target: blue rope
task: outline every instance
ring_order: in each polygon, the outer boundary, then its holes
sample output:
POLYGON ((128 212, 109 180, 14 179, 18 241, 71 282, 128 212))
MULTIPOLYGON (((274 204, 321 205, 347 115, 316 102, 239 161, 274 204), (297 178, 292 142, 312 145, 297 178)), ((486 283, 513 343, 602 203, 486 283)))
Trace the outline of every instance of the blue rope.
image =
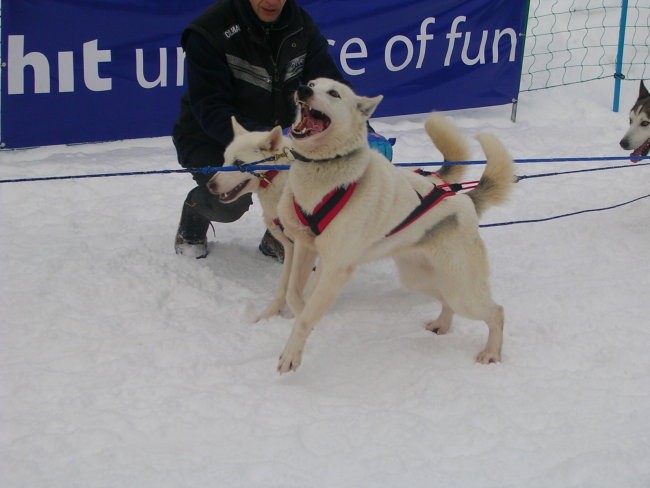
MULTIPOLYGON (((194 169, 157 170, 148 171, 113 173, 106 173, 28 178, 8 179, 0 180, 0 183, 11 183, 45 181, 111 177, 182 173, 193 172, 205 174, 214 173, 220 171, 241 171, 242 169, 236 166, 226 167, 205 167, 194 169)), ((643 196, 624 202, 606 207, 582 210, 544 218, 520 220, 478 225, 482 228, 544 222, 582 214, 609 210, 628 205, 649 197, 650 193, 643 196)), ((547 158, 515 159, 515 163, 547 163, 593 161, 595 162, 628 160, 630 157, 579 157, 577 158, 547 158)), ((528 179, 568 174, 645 166, 650 165, 650 163, 638 163, 606 167, 564 171, 517 176, 517 181, 528 179)), ((252 172, 256 170, 288 170, 290 165, 258 165, 250 163, 246 165, 245 171, 252 172)), ((395 166, 405 167, 439 165, 444 164, 440 162, 412 162, 410 163, 395 163, 395 166)), ((478 160, 474 161, 444 162, 445 165, 468 165, 485 164, 486 160, 478 160)), ((641 159, 646 160, 650 157, 642 157, 641 159)))
MULTIPOLYGON (((178 169, 109 173, 39 177, 7 179, 0 180, 0 184, 7 183, 14 183, 48 181, 127 176, 154 175, 158 174, 193 173, 209 174, 221 171, 240 171, 239 167, 233 166, 222 167, 218 166, 209 166, 200 168, 178 169)), ((537 163, 582 162, 588 161, 593 162, 613 161, 630 160, 627 156, 613 156, 609 157, 586 157, 564 158, 545 158, 515 159, 514 162, 522 164, 537 163)), ((246 171, 265 170, 288 170, 290 165, 253 165, 247 166, 246 171)), ((438 160, 437 162, 405 162, 395 163, 395 166, 407 167, 418 166, 438 166, 444 164, 438 160)), ((474 165, 485 164, 486 160, 475 160, 471 161, 444 162, 445 165, 474 165)), ((587 170, 579 170, 574 172, 587 171, 596 171, 604 169, 613 169, 617 167, 599 168, 587 170)), ((619 167, 630 167, 647 165, 648 163, 624 165, 619 167)), ((650 155, 638 159, 650 160, 650 155)))

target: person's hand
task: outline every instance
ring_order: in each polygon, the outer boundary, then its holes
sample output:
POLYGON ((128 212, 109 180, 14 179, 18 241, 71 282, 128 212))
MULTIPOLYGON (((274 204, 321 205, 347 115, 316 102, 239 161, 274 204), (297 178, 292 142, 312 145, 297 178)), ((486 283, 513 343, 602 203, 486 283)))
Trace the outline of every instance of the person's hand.
POLYGON ((387 139, 383 136, 375 132, 368 132, 368 142, 371 148, 377 151, 384 156, 390 161, 392 161, 393 153, 392 147, 395 142, 395 138, 387 139))

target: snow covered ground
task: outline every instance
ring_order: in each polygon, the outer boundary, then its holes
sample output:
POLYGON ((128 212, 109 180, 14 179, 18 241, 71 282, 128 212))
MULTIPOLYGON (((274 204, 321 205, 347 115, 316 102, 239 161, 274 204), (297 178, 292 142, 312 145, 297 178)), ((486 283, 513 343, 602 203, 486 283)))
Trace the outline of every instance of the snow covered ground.
MULTIPOLYGON (((438 311, 438 305, 400 288, 391 261, 363 266, 310 338, 300 370, 280 377, 274 369, 293 322, 281 316, 255 325, 250 321, 271 299, 281 267, 256 251, 264 229, 259 204, 235 224, 216 224, 207 260, 192 260, 173 254, 173 240, 183 199, 192 184, 188 174, 161 175, 0 184, 0 487, 240 487, 244 488, 419 487, 609 487, 647 488, 650 482, 650 198, 616 209, 543 222, 482 229, 491 261, 494 298, 506 307, 506 323, 503 362, 485 367, 473 362, 488 334, 485 325, 458 317, 449 335, 438 338, 423 328, 438 311)), ((515 158, 625 156, 617 144, 627 127, 627 110, 636 98, 638 83, 624 82, 621 114, 610 110, 613 80, 521 94, 517 123, 509 122, 509 106, 448 113, 468 135, 491 131, 503 140, 515 158)), ((510 204, 488 211, 484 223, 540 218, 619 203, 650 193, 650 169, 639 167, 525 180, 516 185, 510 204)), ((169 138, 160 138, 87 145, 42 148, 0 153, 0 179, 178 168, 169 138)), ((377 120, 373 124, 384 135, 397 137, 395 161, 439 161, 423 129, 424 115, 377 120)), ((626 163, 519 164, 519 175, 626 163)), ((474 157, 483 157, 473 139, 474 157)), ((471 167, 469 180, 483 168, 471 167)))

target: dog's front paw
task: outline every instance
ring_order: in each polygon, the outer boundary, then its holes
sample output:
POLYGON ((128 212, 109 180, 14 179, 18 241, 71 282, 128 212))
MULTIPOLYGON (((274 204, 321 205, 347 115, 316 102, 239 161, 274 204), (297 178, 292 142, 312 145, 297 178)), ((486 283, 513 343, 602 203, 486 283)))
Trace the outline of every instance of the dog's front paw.
POLYGON ((279 373, 286 373, 290 371, 295 371, 300 366, 302 358, 302 349, 291 345, 292 344, 288 344, 285 348, 280 357, 277 369, 279 373))

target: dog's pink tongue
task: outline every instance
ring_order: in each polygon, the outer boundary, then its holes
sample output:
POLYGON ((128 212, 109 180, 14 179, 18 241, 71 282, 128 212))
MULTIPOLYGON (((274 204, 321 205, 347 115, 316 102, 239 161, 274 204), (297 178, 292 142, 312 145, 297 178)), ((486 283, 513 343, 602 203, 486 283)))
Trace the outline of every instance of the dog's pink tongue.
POLYGON ((299 132, 307 130, 311 132, 321 132, 323 129, 323 121, 307 116, 303 116, 298 124, 293 129, 299 132))
POLYGON ((647 141, 632 152, 630 156, 630 160, 634 163, 638 163, 647 151, 650 146, 650 139, 647 140, 647 141))
POLYGON ((308 117, 305 124, 308 129, 312 132, 322 132, 324 129, 324 125, 322 120, 311 117, 308 117))

